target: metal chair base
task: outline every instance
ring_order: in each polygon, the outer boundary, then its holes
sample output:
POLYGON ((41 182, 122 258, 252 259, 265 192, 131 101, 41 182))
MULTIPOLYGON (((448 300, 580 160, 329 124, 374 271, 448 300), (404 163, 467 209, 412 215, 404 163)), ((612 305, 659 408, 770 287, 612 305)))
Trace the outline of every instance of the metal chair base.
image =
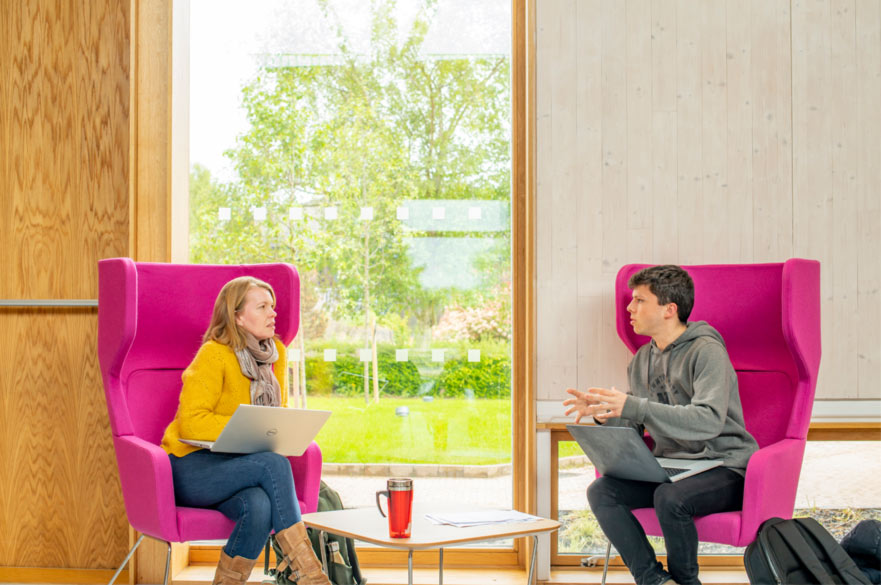
POLYGON ((611 543, 612 542, 608 541, 605 556, 603 568, 603 573, 601 583, 601 585, 606 585, 607 572, 610 559, 611 547, 611 543))
MULTIPOLYGON (((133 555, 136 550, 147 535, 141 534, 135 543, 112 577, 108 585, 113 585, 115 581, 133 555)), ((171 543, 167 541, 157 539, 153 539, 159 542, 164 542, 167 546, 166 565, 165 569, 163 585, 168 585, 168 581, 171 557, 171 543)))
MULTIPOLYGON (((607 540, 607 546, 603 562, 603 573, 601 583, 602 585, 606 585, 607 572, 610 559, 611 547, 611 542, 607 540)), ((585 567, 596 567, 601 557, 597 555, 581 559, 581 565, 585 567)))

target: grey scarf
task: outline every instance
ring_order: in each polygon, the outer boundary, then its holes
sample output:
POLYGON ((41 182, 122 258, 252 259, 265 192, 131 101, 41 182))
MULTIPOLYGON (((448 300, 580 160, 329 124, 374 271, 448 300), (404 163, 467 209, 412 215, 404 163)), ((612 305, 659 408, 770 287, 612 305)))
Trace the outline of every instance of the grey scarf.
POLYGON ((243 375, 250 379, 250 390, 251 404, 266 406, 281 406, 281 393, 279 383, 272 370, 272 364, 278 360, 279 356, 273 338, 259 341, 250 333, 245 332, 246 340, 246 347, 235 352, 243 375))

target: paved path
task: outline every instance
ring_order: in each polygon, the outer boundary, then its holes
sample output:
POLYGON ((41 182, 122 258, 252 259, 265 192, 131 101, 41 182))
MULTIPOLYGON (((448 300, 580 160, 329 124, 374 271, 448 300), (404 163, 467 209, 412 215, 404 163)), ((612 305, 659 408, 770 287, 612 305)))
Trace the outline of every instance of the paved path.
MULTIPOLYGON (((796 503, 796 508, 881 508, 881 442, 808 442, 796 503)), ((445 502, 465 502, 482 506, 508 508, 512 506, 512 477, 509 475, 491 478, 474 478, 422 477, 414 479, 415 498, 422 501, 445 502)), ((365 477, 324 474, 324 479, 339 492, 346 507, 375 506, 375 492, 385 489, 385 477, 365 477)), ((595 475, 589 466, 561 470, 559 500, 561 509, 572 510, 586 507, 585 488, 595 475)))

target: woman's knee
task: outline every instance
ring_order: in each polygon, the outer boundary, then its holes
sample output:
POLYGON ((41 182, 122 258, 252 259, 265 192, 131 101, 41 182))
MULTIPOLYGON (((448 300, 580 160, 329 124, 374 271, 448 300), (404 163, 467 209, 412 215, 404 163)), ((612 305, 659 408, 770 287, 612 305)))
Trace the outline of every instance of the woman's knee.
POLYGON ((258 487, 243 490, 237 494, 241 499, 244 510, 247 514, 249 519, 249 523, 256 527, 270 527, 272 518, 272 508, 270 498, 264 490, 258 487))
POLYGON ((291 466, 289 460, 282 455, 272 452, 260 452, 249 455, 255 463, 257 463, 273 474, 279 476, 292 476, 291 466))

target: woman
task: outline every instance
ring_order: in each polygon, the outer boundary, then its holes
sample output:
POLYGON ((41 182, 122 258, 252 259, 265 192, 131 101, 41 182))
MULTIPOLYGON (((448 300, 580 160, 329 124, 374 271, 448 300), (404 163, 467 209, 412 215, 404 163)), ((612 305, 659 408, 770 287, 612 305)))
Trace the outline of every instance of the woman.
POLYGON ((212 452, 182 443, 180 439, 215 440, 240 404, 286 406, 286 361, 284 345, 275 337, 275 296, 270 284, 251 277, 239 277, 225 284, 216 300, 211 322, 197 355, 182 375, 183 383, 177 414, 165 431, 161 445, 170 457, 177 505, 216 509, 237 522, 220 557, 213 584, 244 584, 273 529, 285 556, 278 568, 290 566, 300 574, 300 585, 330 585, 313 550, 302 521, 289 460, 277 453, 263 452, 243 455, 212 452))

